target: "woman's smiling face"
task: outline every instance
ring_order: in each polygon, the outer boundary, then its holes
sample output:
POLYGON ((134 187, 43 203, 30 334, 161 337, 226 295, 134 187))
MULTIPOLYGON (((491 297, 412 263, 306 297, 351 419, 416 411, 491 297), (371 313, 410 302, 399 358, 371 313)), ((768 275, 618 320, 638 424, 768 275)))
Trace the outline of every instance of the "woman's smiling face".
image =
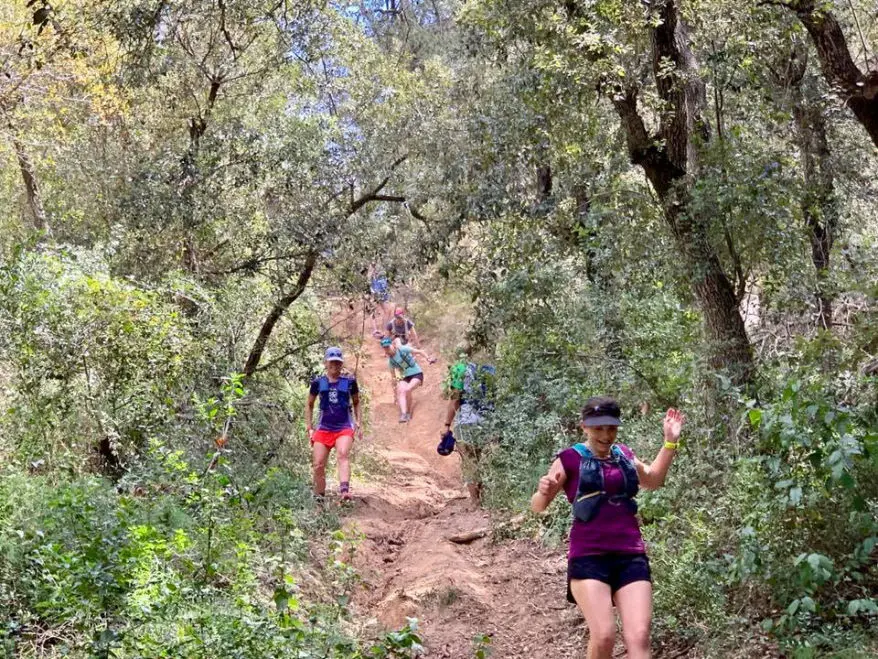
POLYGON ((601 426, 587 426, 583 428, 585 433, 588 438, 597 448, 609 451, 610 447, 616 442, 618 426, 610 425, 603 425, 601 426))

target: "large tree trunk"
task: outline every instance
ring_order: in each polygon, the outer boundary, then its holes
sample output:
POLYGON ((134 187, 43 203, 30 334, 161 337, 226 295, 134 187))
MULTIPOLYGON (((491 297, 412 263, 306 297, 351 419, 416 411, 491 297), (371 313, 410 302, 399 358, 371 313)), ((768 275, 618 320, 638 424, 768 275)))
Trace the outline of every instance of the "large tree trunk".
POLYGON ((265 319, 248 357, 242 374, 248 378, 256 372, 268 341, 277 323, 286 311, 305 290, 310 279, 317 262, 318 254, 312 251, 308 255, 294 287, 276 303, 269 314, 265 319))
POLYGON ((841 93, 842 98, 869 135, 874 144, 878 147, 878 71, 870 71, 862 72, 853 61, 843 32, 828 3, 811 0, 797 0, 786 5, 795 12, 808 32, 815 47, 826 82, 841 93))
POLYGON ((690 207, 690 190, 697 173, 695 138, 708 139, 707 123, 702 116, 705 100, 705 88, 689 45, 688 35, 674 0, 667 0, 657 8, 660 22, 652 33, 654 76, 660 97, 668 108, 662 116, 658 135, 649 134, 637 106, 637 87, 632 87, 616 95, 613 101, 625 133, 632 162, 641 166, 662 203, 665 219, 670 227, 690 275, 692 290, 703 312, 712 365, 728 372, 736 383, 747 383, 752 379, 754 368, 752 351, 738 307, 738 300, 734 287, 722 267, 719 257, 711 243, 707 229, 708 218, 693 216, 690 207), (677 75, 669 75, 663 70, 669 62, 674 65, 677 75))

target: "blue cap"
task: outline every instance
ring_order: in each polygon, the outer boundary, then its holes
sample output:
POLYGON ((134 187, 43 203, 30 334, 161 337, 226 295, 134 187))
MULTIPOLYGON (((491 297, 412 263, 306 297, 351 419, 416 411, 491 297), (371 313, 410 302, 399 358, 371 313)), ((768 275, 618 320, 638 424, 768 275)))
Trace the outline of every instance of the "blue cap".
POLYGON ((392 344, 392 340, 390 338, 384 337, 386 338, 382 338, 380 343, 382 347, 388 347, 392 344))
POLYGON ((329 347, 325 353, 325 361, 336 361, 343 362, 342 350, 338 347, 329 347))

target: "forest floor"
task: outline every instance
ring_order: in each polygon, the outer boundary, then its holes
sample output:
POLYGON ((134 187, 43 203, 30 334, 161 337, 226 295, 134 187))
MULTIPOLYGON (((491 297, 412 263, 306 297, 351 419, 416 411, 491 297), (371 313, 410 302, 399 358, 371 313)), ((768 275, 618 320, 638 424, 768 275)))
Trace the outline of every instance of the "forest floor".
MULTIPOLYGON (((448 368, 442 361, 424 366, 425 384, 414 392, 413 418, 408 424, 399 424, 385 357, 375 338, 364 336, 356 376, 368 395, 371 423, 365 441, 356 447, 355 460, 373 460, 385 466, 377 477, 371 474, 368 482, 353 481, 355 502, 346 518, 346 530, 363 536, 353 561, 363 581, 353 600, 356 617, 373 618, 385 629, 404 627, 407 617, 417 617, 427 657, 458 659, 474 657, 475 637, 489 635, 492 658, 556 656, 583 657, 585 627, 580 613, 564 599, 566 560, 563 549, 548 550, 532 540, 492 541, 491 534, 466 544, 454 544, 449 537, 491 527, 490 513, 472 506, 461 479, 458 453, 443 458, 435 452, 448 402, 441 396, 441 383, 448 368)), ((358 344, 359 319, 348 324, 349 344, 358 344)))

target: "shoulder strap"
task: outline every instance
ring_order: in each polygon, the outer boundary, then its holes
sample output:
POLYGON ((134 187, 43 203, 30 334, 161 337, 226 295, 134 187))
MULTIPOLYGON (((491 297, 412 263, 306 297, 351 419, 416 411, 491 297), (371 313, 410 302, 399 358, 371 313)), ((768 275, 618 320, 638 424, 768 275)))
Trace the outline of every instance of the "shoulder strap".
POLYGON ((623 451, 619 445, 614 444, 611 450, 613 457, 618 460, 633 464, 633 460, 623 451))
POLYGON ((325 375, 323 375, 318 378, 318 389, 320 393, 324 393, 328 391, 330 387, 329 384, 328 377, 325 375))
POLYGON ((585 444, 581 443, 576 443, 572 448, 583 458, 592 458, 593 456, 591 451, 585 444))
POLYGON ((415 366, 415 363, 412 355, 410 351, 405 351, 400 348, 398 350, 398 354, 401 355, 401 360, 404 361, 408 368, 411 368, 415 366))
POLYGON ((351 383, 351 379, 345 376, 339 377, 337 389, 340 393, 348 393, 350 389, 351 383))

